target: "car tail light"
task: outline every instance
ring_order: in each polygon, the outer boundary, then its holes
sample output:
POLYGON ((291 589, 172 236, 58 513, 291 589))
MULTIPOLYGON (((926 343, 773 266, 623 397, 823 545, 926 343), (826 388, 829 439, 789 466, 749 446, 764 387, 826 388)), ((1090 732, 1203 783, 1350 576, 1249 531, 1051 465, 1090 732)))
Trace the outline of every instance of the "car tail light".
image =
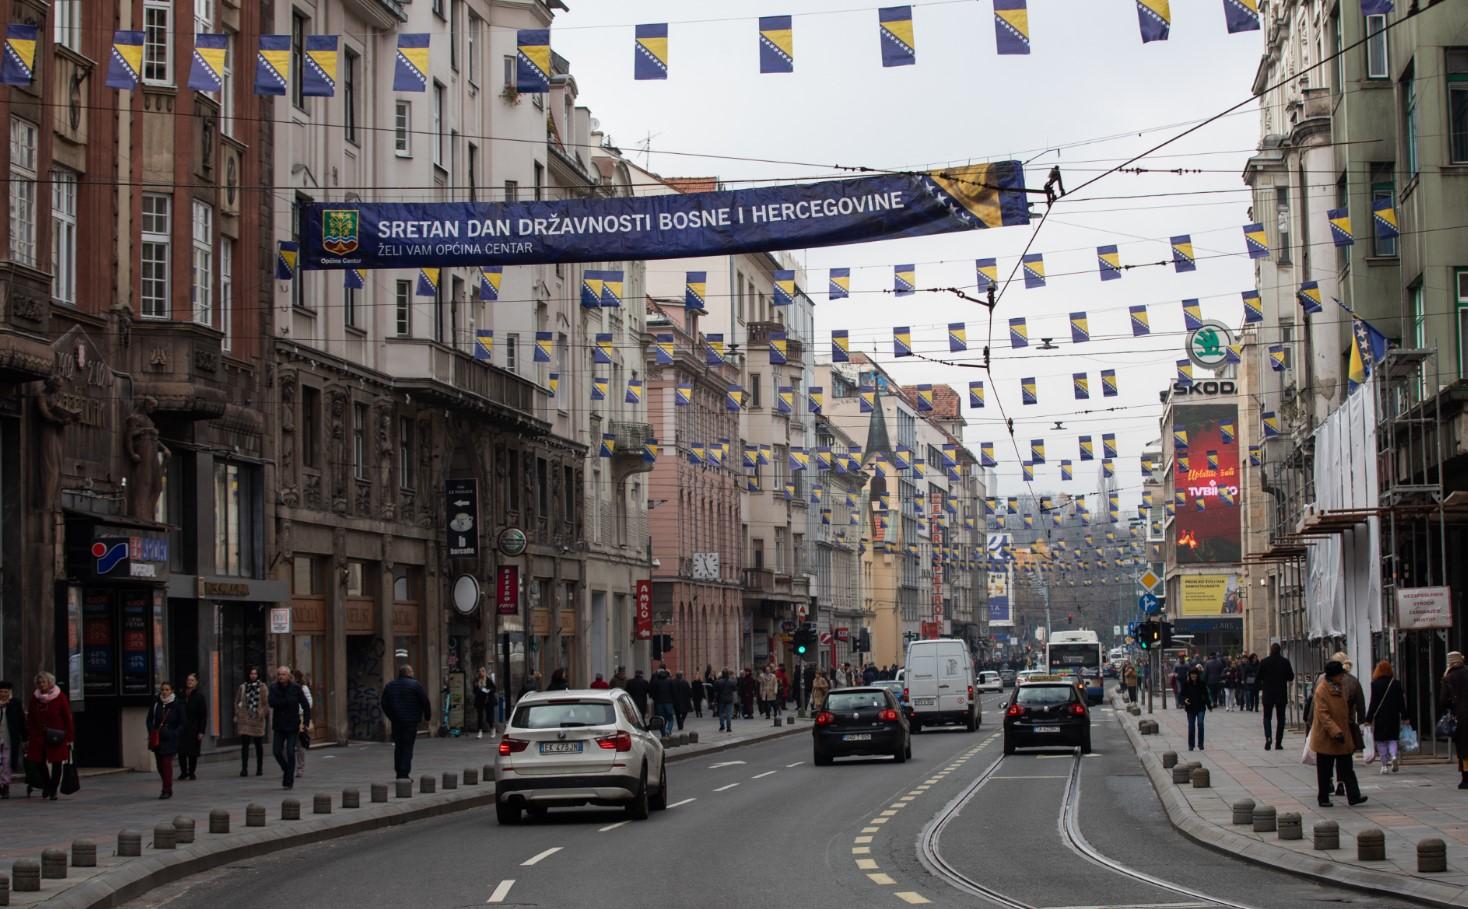
POLYGON ((910 701, 909 689, 905 686, 902 690, 902 700, 911 702, 910 701))
POLYGON ((897 722, 899 718, 898 713, 896 710, 889 708, 883 710, 878 718, 884 722, 897 722))
POLYGON ((1017 704, 1011 704, 1006 711, 1006 717, 1017 717, 1021 716, 1026 712, 1026 708, 1017 704))
POLYGON ((818 726, 823 726, 830 725, 834 720, 834 715, 828 711, 821 711, 815 718, 815 724, 818 726))
POLYGON ((498 753, 503 756, 524 751, 529 745, 528 741, 512 738, 509 736, 504 736, 499 743, 498 748, 498 753))
POLYGON ((600 737, 596 740, 599 747, 606 750, 613 750, 617 752, 629 752, 632 747, 631 735, 627 732, 623 731, 612 735, 600 737))
POLYGON ((974 686, 970 685, 967 687, 967 691, 969 700, 973 700, 974 696, 974 686))
POLYGON ((1084 705, 1077 703, 1073 703, 1071 706, 1071 713, 1076 716, 1083 716, 1087 713, 1084 705))

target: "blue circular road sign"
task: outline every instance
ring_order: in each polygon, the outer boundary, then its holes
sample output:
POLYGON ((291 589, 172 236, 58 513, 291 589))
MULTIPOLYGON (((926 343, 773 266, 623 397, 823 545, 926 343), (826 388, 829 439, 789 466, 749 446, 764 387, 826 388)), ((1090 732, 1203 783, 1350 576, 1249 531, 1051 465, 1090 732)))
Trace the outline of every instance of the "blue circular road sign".
POLYGON ((1158 613, 1160 610, 1160 601, 1158 597, 1151 593, 1144 593, 1139 598, 1138 604, 1140 609, 1144 614, 1151 615, 1158 613))

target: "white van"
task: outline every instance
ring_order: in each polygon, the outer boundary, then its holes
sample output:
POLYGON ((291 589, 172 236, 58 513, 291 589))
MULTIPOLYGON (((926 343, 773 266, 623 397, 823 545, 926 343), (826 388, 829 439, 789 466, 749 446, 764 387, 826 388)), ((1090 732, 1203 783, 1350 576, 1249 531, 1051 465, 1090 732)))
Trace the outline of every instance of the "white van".
POLYGON ((923 725, 948 724, 963 724, 968 731, 974 731, 982 722, 981 708, 976 694, 968 649, 964 642, 952 639, 915 640, 909 643, 904 668, 904 697, 911 706, 910 724, 913 732, 919 731, 923 725))

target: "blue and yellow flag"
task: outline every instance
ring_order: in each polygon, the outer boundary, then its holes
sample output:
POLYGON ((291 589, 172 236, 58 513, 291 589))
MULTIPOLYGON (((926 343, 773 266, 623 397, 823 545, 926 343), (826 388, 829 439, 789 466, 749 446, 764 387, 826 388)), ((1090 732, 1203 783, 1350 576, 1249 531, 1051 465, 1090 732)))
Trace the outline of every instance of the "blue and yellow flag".
POLYGON ((828 446, 820 446, 815 451, 817 462, 817 466, 820 471, 828 471, 833 468, 834 458, 832 451, 828 446))
POLYGON ((1037 404, 1037 383, 1035 377, 1027 377, 1021 379, 1022 405, 1033 405, 1037 404))
POLYGON ((1287 348, 1281 344, 1279 345, 1270 345, 1268 349, 1269 358, 1271 369, 1276 372, 1284 372, 1288 366, 1288 359, 1287 348))
POLYGON ((3 61, 0 61, 0 85, 29 85, 34 81, 36 55, 39 32, 39 25, 9 24, 6 28, 3 61))
POLYGON ((1388 339, 1369 322, 1353 316, 1352 323, 1352 340, 1348 363, 1348 391, 1352 391, 1366 382, 1373 372, 1376 364, 1385 356, 1388 346, 1388 339))
POLYGON ((1019 514, 1018 501, 1018 497, 1011 496, 1007 498, 1006 505, 1008 514, 1019 514))
POLYGON ((985 407, 985 399, 984 382, 981 380, 974 380, 969 382, 968 388, 969 392, 969 403, 971 408, 980 409, 985 407))
POLYGON ((421 267, 418 273, 415 292, 416 296, 421 297, 436 298, 440 284, 441 269, 436 267, 421 267))
POLYGON ((1236 427, 1235 422, 1231 419, 1225 419, 1219 423, 1219 428, 1222 444, 1229 445, 1234 443, 1236 438, 1236 427))
POLYGON ((657 439, 647 439, 643 445, 642 455, 644 463, 655 463, 660 452, 660 447, 657 439))
POLYGON ((931 412, 933 409, 933 399, 934 393, 932 384, 919 384, 917 387, 917 408, 919 412, 931 412))
POLYGON ((1009 330, 1012 349, 1020 349, 1028 346, 1028 335, 1026 319, 1022 317, 1014 317, 1009 319, 1009 330))
POLYGON ((547 379, 548 397, 553 399, 557 396, 560 378, 560 373, 553 372, 548 375, 547 379))
POLYGON ((1175 380, 1177 384, 1190 387, 1194 380, 1194 366, 1190 359, 1180 359, 1176 361, 1176 367, 1177 375, 1175 380))
POLYGON ((1223 0, 1228 34, 1259 30, 1259 0, 1223 0))
POLYGON ((1070 324, 1072 343, 1077 344, 1089 341, 1088 318, 1086 312, 1071 312, 1070 317, 1070 324))
POLYGON ((1043 437, 1038 439, 1032 439, 1030 444, 1031 456, 1031 460, 1033 464, 1045 464, 1045 446, 1043 437))
POLYGON ((1073 463, 1070 459, 1065 459, 1060 462, 1060 472, 1062 481, 1072 481, 1073 477, 1073 463))
POLYGON ((1094 459, 1094 448, 1092 436, 1088 435, 1082 435, 1078 437, 1079 453, 1079 460, 1083 461, 1090 461, 1094 459))
POLYGON ((644 380, 640 378, 629 378, 626 383, 624 403, 633 404, 637 404, 641 402, 643 396, 644 386, 644 380))
POLYGON ((893 341, 894 357, 907 357, 912 355, 911 340, 911 335, 909 327, 894 327, 893 332, 893 341))
POLYGON ((900 297, 911 296, 915 291, 915 266, 911 264, 901 264, 894 266, 894 295, 900 297))
POLYGON ((1136 0, 1141 38, 1143 43, 1168 40, 1171 18, 1169 0, 1136 0))
POLYGON ((685 310, 691 312, 703 312, 706 308, 706 297, 707 271, 687 271, 685 275, 685 310))
MULTIPOLYGON (((1022 469, 1022 479, 1026 482, 1032 482, 1034 479, 1034 464, 1028 460, 1021 463, 1022 469)), ((1034 516, 1028 513, 1023 516, 1026 527, 1033 527, 1034 516)))
POLYGON ((1173 438, 1173 446, 1176 451, 1184 451, 1188 449, 1189 445, 1189 441, 1188 432, 1184 429, 1174 429, 1173 438))
POLYGON ((824 388, 820 386, 812 386, 808 388, 808 409, 810 413, 817 414, 821 414, 824 402, 824 388))
POLYGON ((726 406, 726 411, 733 412, 737 412, 742 409, 744 403, 745 395, 742 385, 736 384, 727 384, 725 400, 726 406))
POLYGON ((693 465, 698 466, 706 466, 708 459, 708 451, 705 445, 701 442, 690 442, 688 450, 688 462, 693 465))
POLYGON ((583 308, 596 308, 600 306, 605 273, 600 270, 588 270, 583 271, 580 289, 580 302, 583 308))
POLYGON ((479 296, 482 301, 493 302, 498 300, 503 278, 503 266, 482 266, 479 271, 479 296))
POLYGON ((1243 291, 1241 295, 1243 304, 1243 324, 1255 324, 1263 321, 1262 300, 1260 293, 1257 289, 1243 291))
POLYGON ((793 73, 793 42, 792 17, 788 15, 759 17, 760 73, 793 73))
POLYGON ((1247 250, 1250 259, 1258 259, 1267 258, 1269 254, 1269 248, 1266 233, 1263 224, 1258 222, 1244 225, 1243 230, 1247 250))
POLYGON ((338 79, 339 63, 339 35, 312 35, 306 37, 302 89, 303 96, 330 97, 334 96, 338 79))
POLYGON ((1030 253, 1024 255, 1022 263, 1024 276, 1024 284, 1027 289, 1041 288, 1045 286, 1045 271, 1042 253, 1030 253))
POLYGON ((849 330, 832 330, 831 335, 831 341, 832 361, 839 363, 849 362, 849 330))
POLYGON ((1224 352, 1225 356, 1224 364, 1235 365, 1242 363, 1243 342, 1236 341, 1225 346, 1224 352))
POLYGON ((675 388, 675 406, 686 406, 690 405, 693 391, 693 387, 691 383, 680 383, 675 388))
POLYGON ((674 334, 657 334, 654 339, 654 349, 655 365, 661 366, 670 365, 674 362, 675 344, 674 334))
POLYGON ((1248 461, 1250 466, 1255 468, 1262 466, 1262 449, 1260 445, 1248 445, 1248 461))
POLYGON ((491 362, 493 358, 494 332, 490 329, 477 329, 475 335, 474 359, 483 362, 491 362))
POLYGON ((134 90, 139 85, 143 50, 143 32, 139 30, 119 30, 114 33, 114 39, 110 56, 106 83, 107 87, 120 90, 134 90))
POLYGON ((1399 226, 1391 195, 1384 195, 1373 200, 1372 213, 1375 238, 1379 242, 1395 239, 1400 235, 1399 226))
POLYGON ((1104 281, 1115 280, 1122 277, 1122 273, 1119 260, 1119 250, 1116 244, 1097 246, 1097 255, 1100 279, 1104 281))
POLYGON ((768 338, 769 352, 769 364, 773 366, 787 364, 788 343, 786 333, 782 331, 771 331, 768 338))
POLYGON ((533 362, 544 363, 553 363, 554 345, 554 334, 550 331, 536 331, 535 336, 535 344, 533 352, 533 362))
POLYGON ((1302 283, 1297 293, 1297 298, 1306 315, 1315 314, 1322 311, 1322 300, 1317 281, 1310 280, 1302 283))
POLYGON ((914 458, 911 464, 913 479, 919 481, 923 479, 924 475, 924 459, 914 458))
POLYGON ((1344 247, 1353 245, 1354 241, 1350 216, 1347 208, 1343 207, 1327 210, 1327 216, 1333 242, 1336 247, 1344 247))
POLYGON ((1073 388, 1075 400, 1089 400, 1089 380, 1087 372, 1077 372, 1073 374, 1073 388))
POLYGON ((1103 397, 1114 397, 1118 395, 1118 389, 1116 369, 1105 369, 1101 371, 1101 376, 1103 397))
POLYGON ((1103 458, 1102 463, 1102 475, 1104 479, 1108 479, 1113 478, 1115 473, 1113 460, 1109 458, 1103 458))
POLYGON ((1142 337, 1150 334, 1150 325, 1148 309, 1144 303, 1128 307, 1131 323, 1133 337, 1142 337))
POLYGON ((430 37, 429 33, 401 33, 398 37, 395 59, 395 71, 393 88, 394 92, 425 92, 427 88, 429 69, 430 37))
POLYGON ((1199 299, 1186 299, 1181 302, 1184 321, 1185 331, 1193 331, 1202 328, 1201 305, 1199 299))
POLYGON ((624 279, 624 272, 620 270, 602 271, 602 284, 600 306, 605 307, 620 307, 622 302, 624 279))
POLYGON ((828 288, 828 300, 843 299, 849 297, 850 289, 850 267, 846 268, 833 268, 829 269, 828 288))
POLYGON ((858 389, 859 407, 859 413, 868 414, 874 412, 875 408, 875 401, 876 389, 872 386, 863 386, 858 389))
POLYGON ((879 9, 879 28, 883 67, 889 67, 914 65, 916 61, 915 54, 915 42, 911 6, 897 6, 879 9))
POLYGON ((591 392, 591 401, 600 401, 606 399, 609 386, 609 379, 605 377, 595 376, 592 379, 591 392))
POLYGON ((758 464, 758 446, 750 444, 745 444, 743 448, 742 461, 742 466, 746 469, 754 469, 758 464))
POLYGON ((1103 457, 1108 458, 1115 458, 1118 456, 1117 451, 1116 433, 1104 433, 1102 437, 1103 453, 1103 457))
POLYGON ((794 270, 775 270, 773 277, 773 293, 772 306, 785 306, 792 305, 796 291, 796 280, 794 270))
POLYGON ((260 95, 284 95, 290 79, 291 35, 260 35, 254 86, 254 93, 260 95))
POLYGON ((614 434, 605 432, 602 436, 599 448, 599 457, 604 458, 610 458, 614 456, 616 448, 616 438, 614 434))
POLYGON ((913 462, 913 454, 911 449, 905 445, 899 444, 896 448, 894 452, 895 465, 898 470, 910 470, 913 462))
POLYGON ((293 280, 296 272, 299 255, 299 244, 294 241, 279 241, 276 260, 275 276, 277 280, 286 281, 293 280))
POLYGON ((609 333, 595 333, 594 337, 593 358, 593 363, 597 365, 608 365, 612 363, 613 343, 613 335, 609 333))
POLYGON ((994 0, 993 5, 995 21, 997 53, 1001 55, 1027 55, 1030 50, 1030 32, 1026 0, 994 0))
POLYGON ((550 29, 522 29, 517 31, 516 91, 523 93, 544 93, 550 91, 551 62, 550 29))
POLYGON ((1261 420, 1264 438, 1269 439, 1278 436, 1280 432, 1280 426, 1279 419, 1276 413, 1272 411, 1265 411, 1261 413, 1261 420))
POLYGON ((796 498, 797 486, 793 480, 785 482, 783 489, 783 496, 786 501, 791 501, 796 498))
POLYGON ((668 23, 637 24, 635 28, 634 75, 635 80, 666 80, 668 75, 668 23))
POLYGON ((365 281, 366 269, 358 268, 349 268, 344 270, 343 283, 344 288, 350 290, 362 290, 365 286, 365 281))
POLYGON ((1394 11, 1394 0, 1361 0, 1361 10, 1363 16, 1378 15, 1386 15, 1394 11))
POLYGON ((192 63, 187 85, 190 90, 208 93, 213 93, 221 90, 229 37, 224 34, 212 34, 200 33, 195 36, 192 63))
POLYGON ((1170 242, 1174 267, 1176 273, 1190 272, 1196 270, 1195 256, 1190 236, 1189 234, 1172 236, 1170 242))
POLYGON ((948 324, 948 336, 950 352, 963 352, 967 350, 966 333, 966 324, 962 322, 957 322, 948 324))
POLYGON ((976 260, 976 289, 980 292, 985 292, 991 287, 997 284, 997 258, 981 258, 976 260))

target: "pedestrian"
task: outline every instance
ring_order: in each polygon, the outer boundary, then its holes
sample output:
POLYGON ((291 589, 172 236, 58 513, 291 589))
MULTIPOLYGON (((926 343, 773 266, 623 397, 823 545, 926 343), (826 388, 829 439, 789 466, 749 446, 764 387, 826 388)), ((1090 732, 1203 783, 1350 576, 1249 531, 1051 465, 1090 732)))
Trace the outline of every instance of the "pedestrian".
POLYGON ((1259 708, 1259 694, 1257 684, 1260 661, 1256 653, 1250 652, 1244 664, 1241 683, 1245 699, 1245 709, 1256 713, 1259 708))
POLYGON ((648 716, 648 698, 650 683, 644 676, 643 669, 636 669, 633 678, 626 682, 625 689, 632 698, 640 716, 645 722, 648 716))
POLYGON ((868 663, 865 667, 862 674, 863 684, 869 686, 873 684, 877 679, 878 674, 874 664, 868 663))
POLYGON ((790 690, 789 681, 784 665, 780 665, 775 668, 775 673, 778 689, 777 701, 781 712, 788 707, 790 690))
POLYGON ((690 682, 690 691, 691 705, 695 716, 702 719, 703 713, 702 707, 705 697, 705 688, 703 680, 695 676, 690 682))
POLYGON ((260 680, 260 670, 252 665, 247 670, 247 679, 237 690, 234 707, 234 718, 236 730, 241 739, 241 777, 248 776, 250 746, 254 746, 256 769, 256 777, 263 774, 263 750, 266 723, 269 711, 267 686, 260 680))
POLYGON ((277 668, 275 681, 270 687, 268 693, 268 704, 272 717, 273 745, 273 755, 283 773, 282 782, 283 788, 292 790, 296 776, 297 747, 300 733, 305 730, 311 716, 311 708, 300 685, 295 682, 291 669, 286 665, 277 668))
POLYGON ((1206 712, 1212 707, 1211 694, 1204 681, 1203 667, 1195 666, 1189 672, 1180 692, 1179 701, 1186 713, 1188 732, 1188 750, 1193 751, 1196 743, 1197 750, 1204 750, 1205 740, 1205 724, 1206 712))
POLYGON ((768 719, 775 713, 775 700, 778 695, 778 683, 773 672, 770 667, 766 666, 758 678, 758 695, 761 715, 768 719))
POLYGON ((0 799, 9 799, 12 776, 16 773, 24 774, 24 745, 26 733, 26 722, 21 703, 13 697, 13 687, 11 682, 0 679, 0 799))
POLYGON ((682 671, 677 671, 672 682, 673 688, 673 705, 678 731, 684 730, 685 721, 692 708, 692 687, 682 671))
POLYGON ((595 690, 609 690, 611 687, 601 672, 595 674, 594 681, 590 684, 589 688, 595 690))
POLYGON ((727 667, 723 670, 719 679, 715 682, 711 696, 712 701, 717 704, 719 723, 719 731, 726 732, 732 732, 732 723, 737 695, 737 684, 732 676, 732 671, 727 667))
POLYGON ((1285 722, 1285 707, 1288 696, 1288 687, 1295 679, 1295 674, 1289 659, 1283 656, 1280 643, 1276 642, 1270 644, 1270 655, 1260 661, 1256 676, 1256 683, 1263 710, 1263 725, 1266 738, 1265 751, 1271 750, 1271 715, 1274 720, 1272 735, 1273 749, 1280 750, 1285 722))
POLYGON ((1366 715, 1366 721, 1371 723, 1374 742, 1374 755, 1368 755, 1367 762, 1377 759, 1381 762, 1380 773, 1397 772, 1399 768, 1398 741, 1400 737, 1401 727, 1409 715, 1403 687, 1394 676, 1394 671, 1390 661, 1382 659, 1373 670, 1369 705, 1366 715))
POLYGON ((398 669, 397 678, 384 687, 381 697, 381 705, 384 716, 391 722, 394 747, 394 767, 396 780, 411 779, 413 754, 420 724, 431 721, 431 704, 425 689, 416 679, 412 665, 404 665, 398 669))
POLYGON ((553 671, 549 685, 546 690, 551 691, 560 691, 569 690, 569 685, 567 673, 563 668, 558 668, 553 671))
POLYGON ((814 706, 812 700, 816 675, 816 670, 809 666, 805 667, 804 689, 803 706, 808 707, 814 706))
POLYGON ((1209 707, 1220 707, 1224 693, 1223 683, 1226 663, 1215 650, 1203 665, 1203 680, 1207 687, 1209 695, 1209 707))
POLYGON ((35 676, 35 686, 27 710, 26 760, 37 767, 44 777, 42 799, 56 800, 65 764, 70 760, 71 750, 75 740, 75 723, 69 700, 56 683, 54 675, 44 670, 35 676))
POLYGON ((1356 749, 1351 729, 1353 725, 1344 665, 1341 661, 1333 659, 1326 663, 1324 676, 1317 685, 1312 696, 1312 718, 1309 736, 1309 746, 1316 756, 1319 807, 1331 807, 1331 780, 1333 775, 1346 793, 1349 805, 1354 806, 1365 802, 1368 797, 1361 795, 1352 764, 1352 756, 1356 749))
POLYGON ((625 689, 628 681, 625 666, 618 666, 615 671, 609 683, 611 689, 625 689))
MULTIPOLYGON (((1367 704, 1363 686, 1353 674, 1353 665, 1348 655, 1338 650, 1331 659, 1341 662, 1345 672, 1342 682, 1342 687, 1347 699, 1349 724, 1348 735, 1351 741, 1353 753, 1364 751, 1365 745, 1362 728, 1365 723, 1367 704)), ((1336 787, 1336 795, 1346 795, 1343 784, 1338 781, 1336 787)))
POLYGON ((173 771, 175 757, 180 753, 180 740, 184 733, 185 722, 183 705, 179 704, 171 683, 164 681, 159 688, 159 692, 146 717, 146 726, 149 737, 149 750, 153 752, 162 787, 159 799, 168 799, 172 797, 174 776, 173 771))
POLYGON ((796 662, 792 678, 792 691, 797 710, 803 710, 806 704, 806 696, 807 688, 805 683, 803 666, 802 662, 796 662))
POLYGON ((1126 690, 1129 703, 1137 703, 1138 697, 1138 676, 1136 667, 1131 661, 1127 661, 1123 664, 1122 673, 1122 684, 1126 690))
POLYGON ((1465 664, 1464 653, 1453 651, 1447 654, 1447 669, 1442 680, 1442 703, 1453 718, 1455 728, 1452 738, 1461 777, 1457 789, 1468 790, 1468 668, 1465 664))
POLYGON ((1239 673, 1236 661, 1231 659, 1226 662, 1223 674, 1223 687, 1224 691, 1223 704, 1226 712, 1233 712, 1237 695, 1237 689, 1239 681, 1239 673))
POLYGON ((653 702, 654 714, 662 719, 659 732, 661 738, 665 738, 673 732, 676 715, 674 700, 674 686, 672 677, 665 665, 657 671, 649 685, 649 693, 653 702))
POLYGON ((1185 658, 1180 657, 1173 670, 1170 683, 1173 690, 1175 700, 1180 704, 1181 691, 1182 685, 1186 681, 1189 667, 1185 658))
POLYGON ((179 780, 197 780, 196 772, 203 739, 208 729, 208 700, 200 688, 197 674, 191 672, 186 678, 183 692, 176 694, 183 712, 183 727, 179 737, 177 753, 179 780))
POLYGON ((824 670, 816 670, 811 692, 811 706, 813 711, 820 711, 824 709, 827 694, 831 687, 824 670))
POLYGON ((293 671, 293 679, 300 688, 307 708, 301 712, 301 724, 297 741, 295 778, 304 778, 306 753, 311 745, 311 737, 314 727, 308 716, 309 711, 314 710, 314 701, 309 678, 301 670, 297 669, 293 671))
POLYGON ((477 671, 474 686, 473 701, 477 716, 478 728, 476 738, 482 739, 485 728, 495 726, 496 687, 493 679, 486 666, 481 666, 477 671))

